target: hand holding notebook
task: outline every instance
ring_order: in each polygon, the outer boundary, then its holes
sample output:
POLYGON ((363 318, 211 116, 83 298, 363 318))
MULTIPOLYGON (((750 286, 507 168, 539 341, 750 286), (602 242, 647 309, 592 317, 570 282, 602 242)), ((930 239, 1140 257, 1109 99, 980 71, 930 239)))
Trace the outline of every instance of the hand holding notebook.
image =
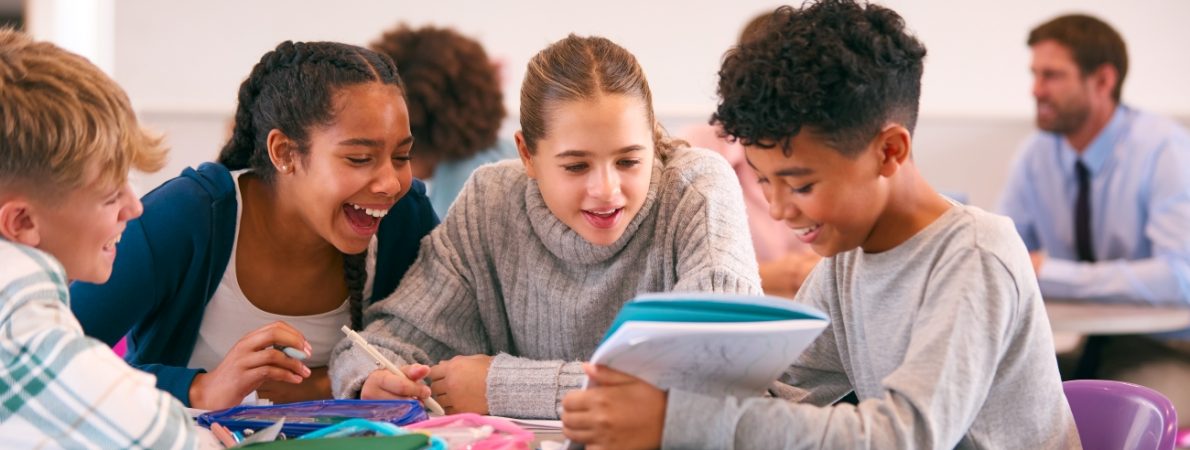
MULTIPOLYGON (((572 393, 563 400, 563 422, 570 420, 578 439, 589 442, 590 433, 600 434, 600 426, 589 427, 588 406, 600 395, 610 406, 600 411, 627 423, 608 425, 614 429, 622 430, 645 424, 638 432, 613 435, 617 446, 635 445, 632 441, 659 442, 661 436, 650 436, 650 431, 661 433, 659 428, 649 428, 650 416, 664 420, 664 400, 647 401, 649 395, 665 396, 663 391, 675 388, 707 395, 745 397, 761 395, 819 334, 829 323, 824 313, 782 298, 698 293, 644 294, 624 305, 591 359, 587 388, 597 389, 572 393), (608 409, 627 407, 626 397, 639 401, 629 413, 609 413, 608 409), (661 411, 648 411, 647 406, 662 407, 661 411), (607 387, 599 380, 613 380, 607 387), (616 370, 610 372, 598 366, 605 366, 616 370), (607 402, 608 396, 621 399, 607 402), (639 381, 653 385, 656 389, 648 387, 639 381)), ((565 448, 576 449, 582 446, 567 440, 565 448)))
POLYGON ((643 294, 624 306, 589 362, 610 367, 638 377, 664 390, 673 387, 710 395, 759 396, 829 324, 825 314, 810 307, 775 297, 729 295, 700 293, 643 294))

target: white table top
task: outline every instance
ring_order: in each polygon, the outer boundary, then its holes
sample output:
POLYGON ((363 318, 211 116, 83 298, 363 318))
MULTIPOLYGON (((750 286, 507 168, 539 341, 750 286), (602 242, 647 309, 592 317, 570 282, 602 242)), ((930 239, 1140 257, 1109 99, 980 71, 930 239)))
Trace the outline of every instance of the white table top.
POLYGON ((1054 299, 1044 301, 1052 330, 1056 333, 1072 333, 1093 335, 1144 334, 1180 330, 1190 327, 1190 308, 1159 307, 1139 305, 1089 303, 1084 301, 1071 301, 1054 299))

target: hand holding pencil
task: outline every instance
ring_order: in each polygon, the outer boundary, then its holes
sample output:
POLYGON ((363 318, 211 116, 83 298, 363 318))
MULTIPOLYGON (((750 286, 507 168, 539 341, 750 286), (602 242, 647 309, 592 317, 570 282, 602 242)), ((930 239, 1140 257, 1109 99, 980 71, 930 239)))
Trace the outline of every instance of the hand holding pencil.
POLYGON ((376 371, 369 375, 361 391, 361 399, 383 399, 409 397, 415 397, 421 399, 430 412, 437 415, 444 415, 446 411, 430 396, 430 388, 420 381, 429 373, 430 367, 419 364, 414 364, 398 367, 386 358, 357 333, 346 326, 342 326, 342 330, 353 342, 357 346, 363 350, 384 369, 376 371))

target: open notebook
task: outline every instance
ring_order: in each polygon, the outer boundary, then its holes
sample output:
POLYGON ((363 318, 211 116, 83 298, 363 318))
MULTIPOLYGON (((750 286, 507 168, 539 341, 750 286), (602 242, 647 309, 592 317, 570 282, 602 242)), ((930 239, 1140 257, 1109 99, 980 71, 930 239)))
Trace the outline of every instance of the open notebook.
POLYGON ((643 294, 623 306, 591 360, 595 364, 605 365, 634 375, 662 389, 676 388, 710 395, 759 396, 779 376, 822 331, 829 324, 826 315, 816 309, 778 297, 698 293, 643 294))

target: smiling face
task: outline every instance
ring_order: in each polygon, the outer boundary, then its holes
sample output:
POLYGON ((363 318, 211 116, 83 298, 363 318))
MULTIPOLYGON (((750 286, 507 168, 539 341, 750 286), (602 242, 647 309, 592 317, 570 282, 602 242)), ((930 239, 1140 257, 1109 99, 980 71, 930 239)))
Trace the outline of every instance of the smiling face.
POLYGON ((117 251, 117 243, 128 221, 140 216, 143 211, 142 204, 125 181, 116 186, 100 186, 94 181, 70 192, 60 201, 39 200, 31 202, 31 217, 37 228, 34 246, 54 256, 64 266, 68 279, 96 283, 106 282, 110 276, 117 251))
POLYGON ((804 130, 790 141, 792 152, 787 157, 780 147, 766 148, 751 146, 744 148, 747 161, 756 173, 770 207, 770 214, 773 219, 781 221, 794 230, 798 239, 809 244, 820 255, 828 257, 863 246, 873 238, 873 230, 888 200, 889 192, 885 177, 881 175, 880 151, 873 144, 852 159, 826 145, 822 139, 804 130))
POLYGON ((1032 46, 1032 57, 1031 70, 1034 80, 1032 93, 1036 102, 1036 124, 1040 129, 1061 134, 1069 134, 1079 129, 1087 120, 1090 115, 1093 89, 1091 80, 1082 74, 1072 55, 1070 49, 1053 40, 1044 40, 1032 46))
POLYGON ((278 193, 308 227, 343 253, 356 254, 363 252, 378 229, 380 221, 392 206, 409 191, 412 181, 410 162, 413 140, 410 129, 407 107, 397 87, 378 83, 367 83, 340 88, 333 99, 334 119, 330 124, 313 127, 309 133, 309 151, 306 155, 284 154, 274 159, 280 161, 276 182, 278 193))
POLYGON ((640 211, 648 192, 655 157, 652 127, 642 100, 629 96, 612 94, 597 96, 589 100, 563 102, 552 107, 547 114, 547 128, 545 136, 538 140, 533 151, 528 150, 519 131, 516 140, 528 175, 537 181, 545 203, 553 215, 593 245, 610 245, 622 236, 627 226, 640 211))

